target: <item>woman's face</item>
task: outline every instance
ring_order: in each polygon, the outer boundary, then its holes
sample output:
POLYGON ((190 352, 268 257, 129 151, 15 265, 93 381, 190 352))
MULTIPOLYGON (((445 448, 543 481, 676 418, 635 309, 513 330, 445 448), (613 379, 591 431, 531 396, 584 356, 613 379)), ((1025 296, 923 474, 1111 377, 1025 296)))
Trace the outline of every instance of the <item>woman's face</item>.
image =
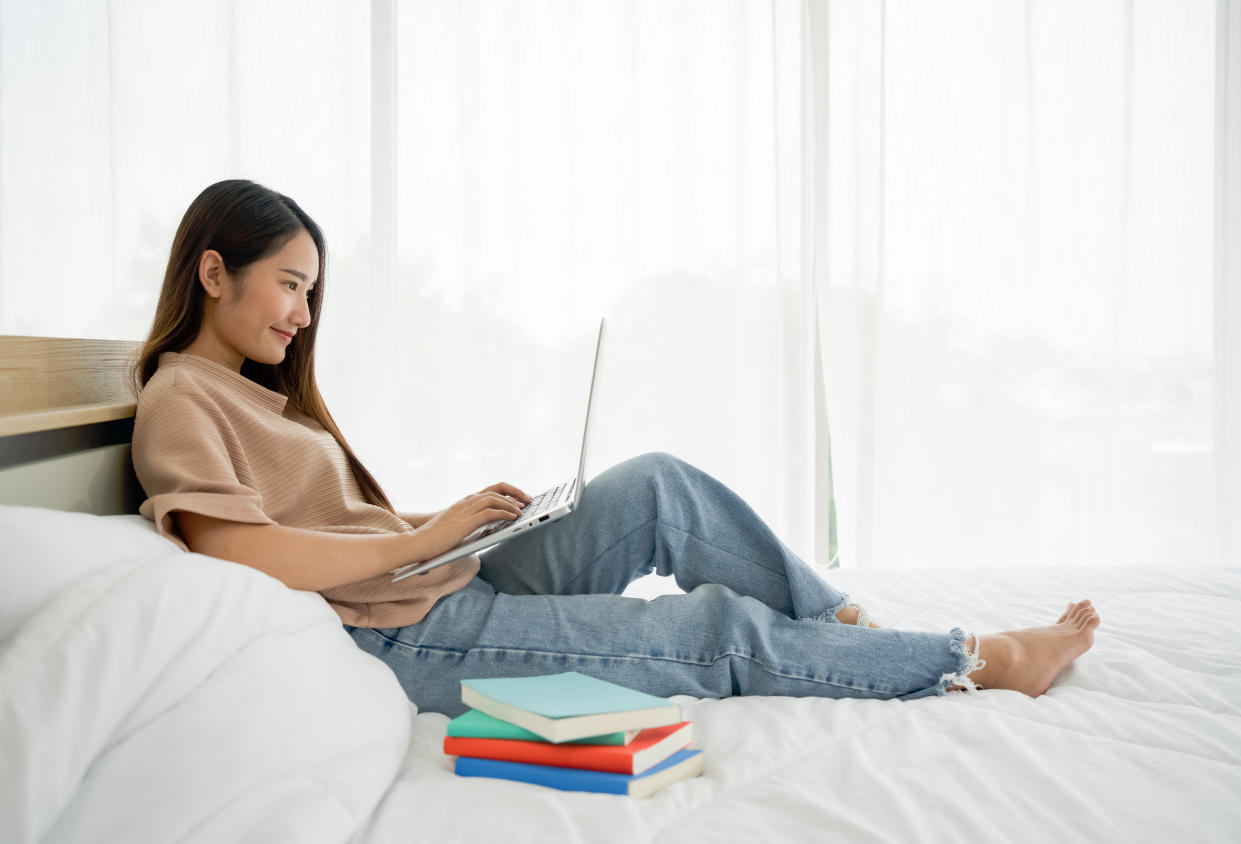
POLYGON ((202 356, 240 372, 245 359, 267 364, 278 364, 283 360, 299 329, 309 326, 311 320, 307 298, 317 278, 319 261, 317 249, 309 233, 303 229, 277 253, 251 265, 239 290, 215 250, 206 250, 200 258, 199 279, 207 293, 202 324, 198 337, 183 351, 202 356))

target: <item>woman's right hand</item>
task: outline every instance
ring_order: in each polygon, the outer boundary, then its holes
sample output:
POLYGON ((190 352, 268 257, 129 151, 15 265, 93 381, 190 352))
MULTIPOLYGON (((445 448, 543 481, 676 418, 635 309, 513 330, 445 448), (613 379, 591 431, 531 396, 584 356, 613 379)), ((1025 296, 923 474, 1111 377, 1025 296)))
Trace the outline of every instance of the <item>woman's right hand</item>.
POLYGON ((500 482, 478 493, 469 495, 436 514, 416 530, 422 538, 422 554, 425 559, 430 559, 459 545, 464 538, 485 524, 501 519, 510 521, 516 518, 530 501, 530 497, 514 486, 500 482))

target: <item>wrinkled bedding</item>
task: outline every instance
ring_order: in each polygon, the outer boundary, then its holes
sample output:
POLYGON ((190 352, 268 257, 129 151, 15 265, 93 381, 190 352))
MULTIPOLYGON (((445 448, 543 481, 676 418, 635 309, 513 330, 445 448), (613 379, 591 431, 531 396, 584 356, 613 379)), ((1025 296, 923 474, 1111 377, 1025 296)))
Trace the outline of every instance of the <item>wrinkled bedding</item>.
POLYGON ((1053 622, 1069 600, 1091 597, 1103 617, 1094 645, 1038 700, 998 689, 904 702, 778 698, 681 699, 705 758, 705 774, 640 801, 455 776, 441 748, 447 718, 414 710, 386 666, 356 648, 325 601, 245 567, 179 551, 136 516, 102 517, 0 506, 0 824, 5 842, 158 841, 434 842, 555 841, 948 841, 1227 840, 1241 824, 1241 569, 1043 568, 828 574, 882 623, 911 629, 992 631, 1053 622))
POLYGON ((1047 568, 829 574, 829 578, 888 626, 943 631, 956 624, 981 633, 1054 622, 1068 601, 1090 598, 1104 619, 1093 648, 1062 674, 1046 695, 1036 699, 998 689, 904 702, 743 697, 700 701, 682 697, 705 758, 705 774, 640 802, 555 792, 526 785, 455 778, 439 747, 447 719, 431 712, 416 715, 407 759, 368 831, 367 841, 739 841, 1093 841, 1235 840, 1241 825, 1241 635, 1241 569, 1047 568))

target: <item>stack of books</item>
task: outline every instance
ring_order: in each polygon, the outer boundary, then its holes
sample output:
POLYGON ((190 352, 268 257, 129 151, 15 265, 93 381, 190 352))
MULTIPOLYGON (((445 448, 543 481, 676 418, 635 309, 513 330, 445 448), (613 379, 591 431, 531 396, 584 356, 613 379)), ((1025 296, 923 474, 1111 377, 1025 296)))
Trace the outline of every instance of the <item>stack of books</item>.
POLYGON ((691 750, 692 723, 682 720, 678 703, 575 672, 532 677, 462 680, 462 701, 473 709, 450 721, 444 743, 444 753, 457 757, 454 770, 459 775, 508 779, 575 791, 587 791, 648 797, 671 783, 703 773, 701 750, 691 750))

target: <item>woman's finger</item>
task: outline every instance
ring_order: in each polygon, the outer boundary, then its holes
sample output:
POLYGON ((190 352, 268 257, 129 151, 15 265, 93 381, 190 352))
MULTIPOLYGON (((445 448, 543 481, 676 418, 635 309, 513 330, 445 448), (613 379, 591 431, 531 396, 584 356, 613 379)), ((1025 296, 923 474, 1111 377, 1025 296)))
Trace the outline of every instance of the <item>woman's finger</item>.
POLYGON ((511 484, 504 482, 500 482, 485 489, 483 492, 495 492, 513 497, 525 503, 528 503, 533 499, 518 488, 511 484))
POLYGON ((484 509, 490 509, 501 508, 514 513, 520 513, 523 508, 523 506, 510 497, 497 492, 492 492, 488 493, 480 493, 476 499, 476 507, 480 507, 484 509))

